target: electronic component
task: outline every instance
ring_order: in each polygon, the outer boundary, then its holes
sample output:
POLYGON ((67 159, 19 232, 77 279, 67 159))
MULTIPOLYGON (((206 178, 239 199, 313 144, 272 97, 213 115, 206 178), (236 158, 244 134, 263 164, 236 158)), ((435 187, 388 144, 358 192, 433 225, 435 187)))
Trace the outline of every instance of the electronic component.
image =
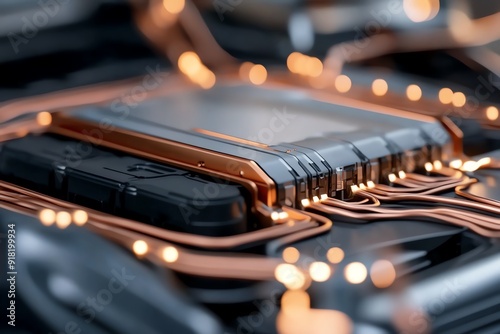
POLYGON ((93 147, 87 144, 54 136, 29 136, 4 143, 0 153, 0 178, 28 188, 98 210, 130 218, 169 229, 204 235, 231 235, 249 231, 247 224, 248 210, 246 190, 242 187, 219 179, 200 175, 169 166, 156 164, 146 160, 123 155, 105 149, 93 147))
POLYGON ((53 125, 49 131, 90 142, 98 141, 100 145, 112 147, 134 154, 160 157, 163 161, 198 170, 203 173, 219 172, 234 181, 247 180, 255 183, 259 191, 259 199, 269 206, 288 206, 301 207, 302 200, 328 195, 343 198, 350 196, 351 185, 373 181, 384 181, 388 175, 400 170, 410 172, 423 167, 425 163, 447 157, 450 151, 450 136, 434 118, 349 100, 326 100, 302 90, 282 89, 273 86, 263 88, 228 82, 207 91, 191 89, 146 100, 134 106, 123 105, 107 107, 85 106, 55 114, 53 125))

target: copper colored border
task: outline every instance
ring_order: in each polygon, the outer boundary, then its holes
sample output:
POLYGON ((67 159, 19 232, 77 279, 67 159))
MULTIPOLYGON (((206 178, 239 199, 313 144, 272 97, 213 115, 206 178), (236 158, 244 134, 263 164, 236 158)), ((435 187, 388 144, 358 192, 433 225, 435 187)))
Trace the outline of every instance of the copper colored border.
POLYGON ((207 175, 212 175, 244 185, 248 189, 254 194, 257 194, 257 199, 271 207, 277 205, 277 196, 275 183, 254 161, 228 155, 173 141, 123 129, 116 128, 109 132, 101 131, 101 139, 90 138, 84 132, 94 129, 99 128, 99 124, 74 118, 61 112, 55 112, 53 116, 53 121, 48 131, 49 132, 92 143, 98 141, 97 145, 114 149, 138 156, 170 164, 182 168, 198 172, 207 175))

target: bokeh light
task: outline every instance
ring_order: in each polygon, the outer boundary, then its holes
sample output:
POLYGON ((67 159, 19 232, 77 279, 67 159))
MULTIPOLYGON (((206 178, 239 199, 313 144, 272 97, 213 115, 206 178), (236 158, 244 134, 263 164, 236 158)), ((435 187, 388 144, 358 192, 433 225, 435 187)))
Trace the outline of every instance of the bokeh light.
POLYGON ((405 13, 410 20, 417 23, 427 21, 433 19, 438 13, 440 9, 440 0, 403 0, 403 8, 405 13))
POLYGON ((56 214, 53 210, 49 209, 42 209, 39 214, 39 218, 42 224, 46 226, 49 226, 53 224, 56 220, 56 214))
POLYGON ((163 259, 168 263, 171 263, 176 262, 179 256, 178 250, 174 247, 172 246, 168 246, 164 248, 162 254, 163 259))
POLYGON ((300 290, 287 290, 281 298, 281 311, 290 315, 296 315, 301 313, 310 309, 310 297, 306 291, 300 290))
POLYGON ((460 159, 455 159, 457 160, 452 160, 449 164, 450 167, 455 169, 459 169, 463 164, 462 160, 460 159))
POLYGON ((181 12, 184 9, 185 5, 185 0, 163 0, 163 5, 164 7, 167 11, 168 12, 172 14, 177 14, 181 12))
POLYGON ((462 107, 465 105, 466 101, 466 97, 464 93, 460 92, 456 92, 453 94, 452 101, 453 106, 458 107, 462 107))
POLYGON ((317 282, 324 282, 328 280, 330 278, 331 274, 331 269, 329 265, 323 262, 312 262, 309 268, 309 273, 311 277, 311 279, 317 282))
POLYGON ((390 261, 386 260, 376 260, 372 265, 370 271, 370 276, 373 283, 377 288, 386 288, 392 285, 396 278, 396 271, 393 265, 390 261))
POLYGON ((315 57, 309 57, 306 62, 306 68, 305 70, 306 74, 312 77, 316 77, 320 76, 323 70, 323 65, 320 59, 319 59, 315 57))
POLYGON ((409 100, 412 101, 418 101, 420 100, 422 96, 422 92, 421 88, 418 85, 412 84, 407 87, 406 94, 409 100))
POLYGON ((47 126, 51 124, 52 120, 52 116, 49 112, 45 111, 41 112, 39 112, 36 117, 36 119, 37 123, 41 126, 47 126))
POLYGON ((300 253, 296 248, 292 247, 288 247, 286 248, 285 248, 282 255, 285 262, 290 263, 295 263, 299 260, 300 256, 300 253))
POLYGON ((340 75, 335 78, 335 87, 339 92, 344 93, 348 92, 351 88, 352 84, 351 80, 348 76, 344 75, 340 75))
POLYGON ((296 308, 293 313, 287 312, 280 312, 277 318, 276 327, 279 334, 349 334, 353 333, 353 324, 351 319, 343 312, 336 310, 296 308))
POLYGON ((74 210, 72 217, 73 221, 76 225, 81 226, 85 224, 88 220, 88 213, 82 210, 76 210, 75 212, 74 210))
POLYGON ((341 248, 337 247, 333 247, 328 250, 326 255, 328 260, 332 263, 334 264, 338 264, 339 263, 343 260, 345 255, 343 250, 341 248))
POLYGON ((145 241, 141 240, 136 240, 138 241, 135 241, 132 248, 135 254, 139 255, 143 255, 147 253, 149 248, 147 243, 145 241))
POLYGON ((264 83, 266 81, 267 77, 267 72, 266 68, 262 65, 258 64, 259 65, 254 65, 250 68, 249 75, 249 81, 255 85, 260 85, 264 83))
POLYGON ((201 61, 199 57, 195 52, 191 51, 187 51, 182 54, 181 55, 178 60, 178 66, 181 71, 182 72, 187 75, 191 76, 196 74, 200 69, 202 65, 201 61))
POLYGON ((445 104, 449 104, 452 102, 453 96, 453 91, 449 88, 445 88, 447 87, 440 89, 439 94, 438 96, 441 103, 445 104))
POLYGON ((56 224, 59 228, 64 229, 70 225, 71 223, 72 218, 70 214, 67 212, 63 211, 56 213, 56 224))
POLYGON ((493 121, 497 120, 499 117, 499 109, 494 106, 490 106, 486 108, 486 117, 488 120, 493 121))
POLYGON ((383 96, 387 93, 388 89, 388 85, 386 81, 383 79, 377 79, 373 81, 372 86, 372 90, 375 96, 383 96))
POLYGON ((347 281, 352 284, 359 284, 365 281, 365 280, 367 276, 367 269, 364 264, 363 264, 359 262, 352 262, 345 267, 344 271, 344 275, 347 281))
POLYGON ((295 265, 291 264, 279 264, 275 269, 275 277, 277 281, 285 285, 288 289, 293 290, 301 289, 305 286, 306 282, 306 277, 295 265))

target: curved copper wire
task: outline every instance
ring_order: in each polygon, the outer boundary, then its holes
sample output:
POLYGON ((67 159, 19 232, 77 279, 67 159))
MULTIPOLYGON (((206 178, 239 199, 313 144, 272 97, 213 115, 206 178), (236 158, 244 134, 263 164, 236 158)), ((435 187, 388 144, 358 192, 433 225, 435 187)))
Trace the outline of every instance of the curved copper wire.
POLYGON ((470 217, 469 213, 464 216, 456 215, 441 208, 431 209, 412 209, 408 210, 402 209, 384 209, 384 211, 372 213, 361 213, 349 211, 339 208, 313 203, 310 208, 319 210, 323 212, 359 220, 362 221, 374 221, 384 219, 393 219, 408 218, 415 219, 415 217, 428 218, 458 226, 466 227, 479 234, 488 237, 500 238, 500 226, 498 220, 496 220, 497 224, 491 224, 488 222, 481 222, 477 223, 475 220, 478 216, 470 217))
POLYGON ((273 239, 273 245, 279 247, 288 243, 311 237, 327 231, 331 228, 332 222, 327 218, 295 209, 284 207, 283 211, 287 213, 289 218, 288 222, 245 234, 226 237, 212 237, 200 236, 179 232, 174 232, 157 228, 144 224, 94 211, 60 200, 56 199, 4 182, 0 180, 0 207, 5 207, 10 210, 26 214, 35 215, 41 210, 47 208, 55 210, 86 210, 89 219, 86 225, 89 229, 102 235, 131 249, 134 241, 141 240, 146 241, 149 247, 148 258, 158 263, 165 265, 165 261, 161 257, 161 250, 170 244, 163 239, 173 242, 205 248, 203 252, 190 251, 175 245, 179 255, 179 261, 167 264, 171 269, 188 274, 212 277, 258 280, 265 280, 273 278, 275 266, 282 262, 276 259, 260 256, 240 254, 235 255, 226 253, 214 255, 207 253, 206 249, 228 249, 244 245, 248 245, 273 239))
MULTIPOLYGON (((483 205, 483 204, 470 201, 467 201, 456 198, 452 198, 430 195, 424 195, 420 194, 416 195, 412 194, 400 194, 387 196, 376 194, 375 196, 380 200, 384 202, 408 201, 427 202, 456 206, 485 211, 495 214, 500 214, 500 209, 495 208, 488 205, 483 205)), ((364 192, 360 190, 360 194, 364 194, 364 192)))

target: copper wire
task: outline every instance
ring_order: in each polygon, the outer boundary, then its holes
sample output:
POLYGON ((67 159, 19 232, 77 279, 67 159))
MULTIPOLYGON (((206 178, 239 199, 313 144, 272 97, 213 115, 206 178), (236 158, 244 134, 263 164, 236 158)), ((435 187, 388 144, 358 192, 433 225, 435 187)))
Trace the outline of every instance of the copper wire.
MULTIPOLYGON (((208 249, 229 249, 257 243, 313 228, 318 226, 311 218, 308 213, 302 213, 296 210, 284 208, 284 211, 292 210, 289 215, 293 217, 292 224, 285 223, 276 225, 266 228, 237 235, 220 237, 214 237, 195 235, 187 233, 172 231, 119 217, 113 216, 76 205, 22 188, 17 186, 0 180, 0 188, 7 189, 12 192, 13 197, 16 193, 30 197, 21 202, 21 198, 17 197, 16 201, 32 205, 37 205, 41 208, 49 208, 54 209, 61 208, 71 210, 81 209, 87 211, 90 217, 94 221, 137 232, 176 243, 196 247, 208 249)), ((5 189, 2 194, 6 193, 5 189)))
POLYGON ((372 213, 361 213, 349 211, 339 208, 314 203, 309 207, 312 209, 316 209, 323 212, 359 220, 362 221, 373 221, 385 219, 410 218, 413 219, 416 217, 428 218, 458 226, 466 227, 479 234, 488 237, 500 237, 500 223, 497 219, 495 224, 491 224, 488 222, 476 222, 475 219, 480 218, 484 218, 479 215, 475 215, 470 219, 470 212, 461 217, 457 214, 447 211, 441 208, 433 209, 383 209, 383 211, 372 213))
POLYGON ((333 198, 328 198, 322 201, 322 202, 327 204, 331 203, 333 205, 344 208, 348 209, 354 207, 361 207, 380 206, 380 202, 378 198, 376 196, 369 193, 363 193, 363 195, 367 198, 363 201, 355 202, 348 202, 333 198))
MULTIPOLYGON (((179 254, 178 260, 171 263, 167 263, 161 257, 161 250, 170 245, 169 243, 132 231, 115 227, 115 226, 89 221, 85 226, 91 230, 130 249, 135 241, 142 240, 146 242, 149 248, 147 253, 144 257, 160 265, 169 267, 171 269, 182 273, 201 276, 234 279, 257 280, 268 280, 273 278, 275 267, 282 262, 277 259, 254 255, 248 256, 240 254, 230 254, 228 253, 213 255, 206 252, 199 252, 191 251, 175 245, 175 248, 179 254)), ((16 205, 12 202, 0 201, 0 207, 16 212, 28 215, 36 215, 37 211, 32 210, 39 207, 33 204, 31 208, 16 205)))
POLYGON ((36 214, 40 209, 49 208, 56 210, 86 210, 89 217, 89 227, 98 224, 104 224, 114 231, 127 231, 145 237, 151 237, 157 240, 161 239, 179 244, 214 250, 223 249, 232 249, 264 242, 275 238, 282 244, 307 238, 326 232, 331 228, 332 222, 327 218, 286 207, 282 208, 291 219, 287 222, 239 235, 220 237, 212 237, 196 235, 180 232, 171 231, 122 218, 109 215, 78 206, 70 203, 47 196, 1 181, 0 188, 5 189, 0 191, 1 201, 15 204, 18 208, 33 210, 36 214))
POLYGON ((417 188, 421 189, 423 187, 427 187, 427 189, 439 187, 458 183, 456 182, 460 182, 456 179, 451 179, 447 181, 435 181, 431 183, 433 184, 429 184, 429 182, 411 179, 398 179, 394 181, 394 183, 400 185, 410 188, 417 188))
POLYGON ((160 265, 166 265, 171 269, 183 273, 193 275, 210 277, 234 279, 259 280, 268 280, 273 278, 276 266, 282 262, 279 259, 269 258, 263 256, 235 254, 228 253, 213 255, 207 252, 196 252, 177 246, 175 248, 179 254, 178 259, 174 262, 166 264, 161 257, 161 250, 170 245, 164 241, 149 237, 136 232, 118 228, 101 223, 92 223, 89 228, 93 231, 125 246, 130 249, 136 240, 142 240, 147 243, 149 249, 146 255, 147 258, 160 265))
POLYGON ((224 253, 215 255, 205 251, 193 251, 174 245, 179 255, 175 262, 167 263, 161 257, 161 250, 170 245, 161 236, 168 236, 172 242, 211 249, 222 249, 274 239, 274 244, 281 245, 317 235, 327 231, 332 227, 332 222, 324 217, 294 209, 284 207, 283 211, 291 218, 288 222, 241 235, 226 237, 208 237, 164 230, 133 221, 104 214, 43 195, 34 192, 0 180, 0 207, 6 208, 12 211, 35 216, 43 209, 49 208, 55 210, 86 210, 88 217, 88 222, 84 225, 89 229, 130 249, 135 241, 142 240, 148 244, 148 251, 144 256, 150 260, 161 265, 165 265, 174 270, 182 273, 201 276, 234 279, 261 280, 268 280, 274 277, 274 270, 281 260, 262 256, 224 253), (164 233, 148 233, 152 231, 157 232, 159 230, 164 233))
MULTIPOLYGON (((457 198, 452 198, 430 195, 425 195, 417 194, 419 195, 409 194, 399 194, 395 195, 387 196, 377 194, 373 196, 375 196, 380 200, 384 202, 411 201, 437 203, 442 204, 469 208, 478 210, 485 211, 496 214, 500 214, 500 209, 495 208, 490 206, 475 202, 462 200, 457 198)), ((360 194, 364 194, 364 191, 360 191, 360 194)), ((372 194, 367 194, 368 195, 374 195, 372 194)))
POLYGON ((479 202, 483 203, 500 208, 500 201, 493 199, 485 198, 481 196, 475 195, 471 193, 466 192, 462 191, 467 188, 467 185, 462 185, 455 188, 455 193, 460 196, 466 198, 470 200, 479 202))
POLYGON ((445 176, 429 176, 412 173, 405 174, 404 179, 398 178, 392 182, 398 187, 379 184, 372 188, 356 189, 355 194, 369 201, 365 202, 351 203, 329 198, 321 201, 321 204, 313 203, 309 207, 322 212, 341 216, 362 221, 371 221, 384 219, 411 218, 418 217, 435 220, 469 228, 479 234, 489 237, 500 237, 500 221, 497 217, 500 213, 499 206, 500 202, 493 199, 488 199, 462 191, 478 181, 465 176, 461 173, 447 168, 435 172, 445 176), (378 205, 365 205, 366 203, 395 202, 402 201, 427 202, 454 207, 431 207, 423 209, 403 209, 385 208, 378 205), (454 189, 455 193, 473 201, 432 195, 445 191, 448 191, 454 189), (495 217, 467 210, 470 209, 495 215, 495 217))
MULTIPOLYGON (((288 235, 281 238, 275 240, 268 244, 267 251, 268 254, 272 254, 276 253, 279 248, 287 244, 289 244, 315 236, 328 232, 332 228, 333 224, 331 220, 323 216, 318 215, 308 212, 311 217, 319 223, 319 224, 316 228, 312 229, 305 230, 298 233, 288 235)), ((304 212, 294 209, 290 208, 286 208, 288 212, 295 212, 299 213, 304 212)))
MULTIPOLYGON (((473 179, 465 179, 468 181, 457 180, 448 184, 443 185, 439 185, 435 188, 433 184, 430 184, 416 188, 397 188, 385 185, 375 185, 377 186, 369 191, 372 192, 377 192, 377 191, 385 193, 393 193, 391 194, 400 193, 410 193, 429 194, 433 194, 449 190, 454 188, 457 186, 462 185, 466 182, 471 183, 478 182, 473 179)), ((397 184, 405 185, 401 183, 397 184)))
MULTIPOLYGON (((424 182, 428 182, 447 181, 457 177, 449 176, 430 176, 413 173, 406 173, 406 178, 418 181, 424 182)), ((461 172, 454 172, 457 173, 461 176, 461 172)))

